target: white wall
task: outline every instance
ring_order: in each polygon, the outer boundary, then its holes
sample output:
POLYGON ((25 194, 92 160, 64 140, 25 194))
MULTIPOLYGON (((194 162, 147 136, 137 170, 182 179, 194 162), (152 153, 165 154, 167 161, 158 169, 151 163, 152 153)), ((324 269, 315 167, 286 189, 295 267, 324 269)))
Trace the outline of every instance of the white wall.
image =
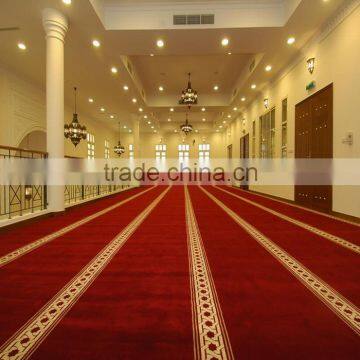
MULTIPOLYGON (((21 143, 25 145, 27 135, 34 132, 46 132, 46 115, 45 94, 44 90, 34 85, 30 82, 14 73, 0 66, 0 145, 18 147, 21 143)), ((105 148, 105 139, 109 141, 111 149, 116 144, 118 136, 116 131, 114 131, 104 124, 79 113, 79 119, 80 123, 86 126, 89 132, 95 134, 95 157, 104 158, 105 148)), ((64 139, 65 143, 65 154, 69 156, 80 157, 87 157, 87 152, 86 141, 83 141, 75 148, 69 140, 64 139)), ((68 123, 72 121, 72 106, 65 106, 65 122, 68 123)))
MULTIPOLYGON (((333 149, 335 158, 360 158, 360 123, 359 119, 360 89, 360 6, 339 24, 334 21, 329 25, 338 24, 336 28, 329 32, 329 29, 325 30, 324 37, 320 37, 304 51, 300 59, 274 82, 263 89, 258 98, 249 105, 238 119, 231 124, 230 130, 231 136, 225 135, 227 145, 232 143, 234 157, 239 155, 239 139, 244 133, 251 132, 252 120, 256 121, 256 129, 257 137, 256 148, 258 150, 259 118, 265 111, 263 103, 263 98, 269 98, 271 107, 276 106, 276 142, 275 157, 281 157, 281 103, 284 98, 288 98, 288 157, 294 157, 295 137, 295 105, 332 82, 334 86, 334 136, 333 149), (313 75, 308 72, 306 66, 306 60, 311 57, 316 57, 315 71, 313 75), (351 146, 341 143, 348 131, 354 132, 354 144, 351 146), (311 92, 306 92, 306 85, 313 80, 316 80, 316 88, 311 92)), ((333 189, 333 210, 339 212, 360 217, 360 187, 338 186, 333 189)), ((276 186, 258 187, 252 186, 255 190, 293 200, 294 196, 293 186, 276 186)))

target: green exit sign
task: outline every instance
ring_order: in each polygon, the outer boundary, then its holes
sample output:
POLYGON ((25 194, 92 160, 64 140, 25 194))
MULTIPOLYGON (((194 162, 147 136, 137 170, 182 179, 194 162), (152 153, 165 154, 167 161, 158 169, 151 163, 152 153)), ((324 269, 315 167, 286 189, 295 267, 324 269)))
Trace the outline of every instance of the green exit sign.
POLYGON ((317 82, 313 81, 311 82, 306 86, 306 90, 309 91, 315 88, 316 84, 316 83, 317 82))

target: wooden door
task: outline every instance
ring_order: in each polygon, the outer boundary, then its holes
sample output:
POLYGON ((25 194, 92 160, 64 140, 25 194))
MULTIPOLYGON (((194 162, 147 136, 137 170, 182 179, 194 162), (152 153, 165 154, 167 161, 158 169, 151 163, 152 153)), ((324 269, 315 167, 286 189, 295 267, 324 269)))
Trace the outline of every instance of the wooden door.
MULTIPOLYGON (((333 159, 333 88, 332 84, 297 105, 295 113, 295 157, 299 159, 333 159)), ((328 212, 332 211, 332 185, 300 185, 295 185, 295 201, 302 205, 328 212)), ((318 168, 316 170, 318 179, 329 181, 331 172, 330 165, 325 162, 322 169, 318 168)), ((299 180, 301 180, 301 169, 298 169, 300 174, 299 180)))
MULTIPOLYGON (((248 165, 249 153, 249 134, 248 134, 240 138, 240 157, 242 160, 242 164, 240 165, 244 168, 248 165)), ((241 184, 241 188, 245 190, 247 190, 249 189, 249 185, 245 182, 244 184, 241 184)))

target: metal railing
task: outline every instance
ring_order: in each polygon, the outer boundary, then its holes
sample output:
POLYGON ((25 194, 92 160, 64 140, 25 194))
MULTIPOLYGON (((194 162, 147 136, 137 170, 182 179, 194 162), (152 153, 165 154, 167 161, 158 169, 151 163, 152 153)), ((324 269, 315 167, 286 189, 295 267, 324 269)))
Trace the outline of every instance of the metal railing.
MULTIPOLYGON (((10 219, 16 216, 20 216, 42 210, 47 208, 47 185, 31 185, 26 183, 18 185, 11 184, 7 185, 0 185, 0 219, 10 219)), ((111 185, 66 185, 64 192, 66 205, 72 205, 87 200, 94 199, 103 195, 109 195, 129 187, 129 185, 121 184, 111 185)), ((18 158, 23 159, 45 159, 49 156, 46 152, 36 151, 0 145, 0 159, 18 158)), ((65 158, 73 158, 68 156, 65 158)))
MULTIPOLYGON (((37 211, 46 209, 47 205, 47 191, 46 186, 40 185, 29 185, 25 184, 15 185, 0 185, 0 219, 5 218, 10 219, 15 216, 19 216, 37 211)), ((29 150, 5 146, 0 146, 0 159, 14 158, 35 159, 47 159, 47 153, 45 152, 29 150)))
POLYGON ((119 191, 130 186, 126 185, 66 185, 65 188, 65 204, 72 204, 104 195, 111 194, 119 191))

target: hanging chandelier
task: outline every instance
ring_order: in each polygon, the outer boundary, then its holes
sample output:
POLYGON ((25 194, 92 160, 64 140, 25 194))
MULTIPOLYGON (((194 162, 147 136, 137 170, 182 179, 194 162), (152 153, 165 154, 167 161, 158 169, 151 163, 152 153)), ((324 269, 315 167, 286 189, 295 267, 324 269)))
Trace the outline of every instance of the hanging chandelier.
POLYGON ((180 127, 181 131, 182 131, 187 135, 192 132, 193 128, 193 127, 190 123, 189 125, 188 118, 188 114, 186 114, 186 120, 185 124, 181 125, 180 127))
POLYGON ((86 126, 81 126, 78 121, 78 115, 76 109, 76 98, 77 92, 76 94, 77 89, 78 88, 74 87, 74 108, 73 119, 71 123, 69 124, 65 124, 64 127, 64 135, 66 139, 70 139, 72 143, 73 143, 75 147, 78 145, 81 140, 85 140, 87 136, 86 126))
POLYGON ((117 144, 114 148, 114 152, 120 157, 124 152, 125 154, 125 150, 124 146, 121 145, 120 136, 121 129, 120 125, 120 121, 119 123, 119 137, 118 146, 117 144))
POLYGON ((189 78, 188 82, 187 89, 182 91, 181 99, 179 100, 179 104, 181 105, 185 105, 189 106, 189 109, 192 105, 196 105, 198 102, 198 96, 196 91, 192 89, 191 80, 191 73, 188 73, 189 78))

